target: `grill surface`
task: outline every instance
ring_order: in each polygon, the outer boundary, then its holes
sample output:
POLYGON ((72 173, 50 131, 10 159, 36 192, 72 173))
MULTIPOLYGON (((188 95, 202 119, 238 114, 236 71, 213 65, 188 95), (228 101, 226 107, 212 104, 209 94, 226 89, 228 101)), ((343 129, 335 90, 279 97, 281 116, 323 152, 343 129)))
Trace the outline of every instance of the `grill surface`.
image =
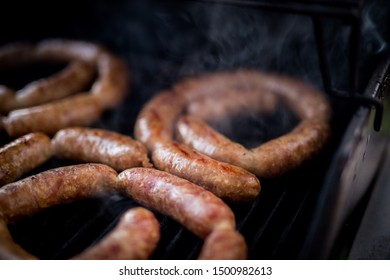
MULTIPOLYGON (((105 113, 102 119, 94 125, 133 136, 133 128, 136 117, 143 104, 160 90, 168 87, 185 76, 213 71, 246 67, 291 74, 321 87, 322 81, 313 28, 310 19, 305 16, 293 14, 277 14, 273 12, 201 3, 178 3, 162 4, 156 1, 106 1, 101 0, 78 3, 76 7, 67 1, 51 4, 43 11, 37 2, 20 10, 17 4, 5 8, 5 16, 0 19, 3 25, 17 14, 30 24, 1 36, 2 43, 24 40, 35 41, 50 37, 79 39, 99 42, 124 58, 132 71, 132 88, 123 104, 114 110, 105 113), (34 22, 34 17, 42 17, 47 23, 34 22)), ((334 110, 332 125, 333 136, 328 146, 314 161, 291 174, 269 181, 262 181, 262 192, 255 202, 244 205, 231 205, 237 217, 237 227, 247 240, 251 259, 299 259, 310 228, 315 207, 334 154, 338 149, 342 136, 358 106, 344 99, 331 98, 334 110)), ((117 195, 55 207, 10 227, 15 239, 33 254, 44 259, 61 259, 68 258, 102 237, 113 227, 124 210, 137 205, 129 199, 117 195)), ((197 257, 202 241, 170 219, 156 213, 161 224, 162 239, 152 259, 193 259, 197 257)), ((344 37, 348 31, 340 21, 328 21, 330 29, 324 30, 324 36, 333 38, 326 47, 330 52, 331 68, 332 77, 337 87, 348 90, 348 80, 343 74, 348 67, 347 60, 342 53, 349 50, 344 37)), ((374 68, 381 58, 380 43, 372 35, 367 37, 371 45, 363 44, 360 70, 359 92, 363 91, 374 68)), ((253 125, 249 129, 265 137, 288 131, 293 123, 287 121, 275 131, 268 132, 269 128, 260 120, 251 121, 253 125)), ((34 70, 22 75, 14 74, 2 77, 0 82, 22 85, 27 80, 36 78, 34 70)), ((32 173, 71 163, 53 159, 32 173)), ((38 75, 46 76, 48 70, 55 71, 58 66, 37 65, 38 75)), ((274 124, 283 113, 278 112, 266 122, 274 124)), ((1 135, 1 144, 9 141, 5 135, 1 135)), ((355 1, 344 1, 354 6, 355 1)), ((378 6, 382 1, 374 1, 378 6)), ((320 257, 314 253, 313 258, 320 257)))

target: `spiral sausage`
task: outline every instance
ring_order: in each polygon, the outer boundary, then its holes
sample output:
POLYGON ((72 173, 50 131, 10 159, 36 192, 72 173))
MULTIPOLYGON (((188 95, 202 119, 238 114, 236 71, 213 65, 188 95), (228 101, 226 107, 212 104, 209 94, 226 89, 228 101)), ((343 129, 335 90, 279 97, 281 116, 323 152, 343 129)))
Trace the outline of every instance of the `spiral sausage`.
MULTIPOLYGON (((242 83, 246 82, 246 86, 271 91, 287 104, 302 121, 290 132, 250 150, 237 143, 233 142, 210 127, 200 119, 186 116, 179 119, 177 129, 177 137, 185 144, 215 159, 241 167, 255 174, 261 178, 271 178, 285 173, 296 168, 313 157, 323 148, 329 137, 330 131, 329 119, 330 115, 330 107, 324 96, 316 90, 305 84, 288 77, 277 75, 268 75, 253 71, 240 71, 231 73, 217 74, 183 82, 176 90, 190 100, 205 95, 207 91, 207 83, 221 83, 219 90, 232 87, 237 87, 242 83)), ((236 98, 243 98, 237 91, 236 98)), ((222 93, 221 98, 225 97, 222 93)))
POLYGON ((260 184, 257 178, 252 174, 241 168, 219 162, 174 142, 174 125, 177 119, 183 111, 185 107, 185 100, 173 92, 167 91, 158 95, 146 104, 139 115, 136 122, 135 131, 136 138, 145 144, 147 148, 151 151, 153 163, 157 168, 171 173, 200 185, 224 199, 237 202, 252 200, 257 196, 260 191, 260 184))
POLYGON ((72 62, 64 71, 53 77, 29 85, 15 95, 11 90, 6 88, 0 89, 0 99, 5 102, 0 105, 0 111, 5 111, 29 105, 35 105, 55 99, 62 98, 84 88, 94 73, 92 67, 97 67, 98 76, 86 98, 84 94, 33 107, 13 110, 3 120, 3 126, 11 137, 16 137, 34 131, 40 131, 50 135, 67 126, 81 126, 88 125, 97 120, 104 110, 115 107, 124 98, 129 86, 129 75, 126 65, 117 57, 110 53, 100 46, 92 43, 66 40, 47 40, 39 43, 35 46, 16 45, 13 51, 10 47, 0 52, 0 68, 11 63, 11 59, 19 54, 24 54, 14 63, 21 63, 32 60, 48 60, 72 62), (71 107, 76 112, 72 113, 70 118, 66 117, 71 107))

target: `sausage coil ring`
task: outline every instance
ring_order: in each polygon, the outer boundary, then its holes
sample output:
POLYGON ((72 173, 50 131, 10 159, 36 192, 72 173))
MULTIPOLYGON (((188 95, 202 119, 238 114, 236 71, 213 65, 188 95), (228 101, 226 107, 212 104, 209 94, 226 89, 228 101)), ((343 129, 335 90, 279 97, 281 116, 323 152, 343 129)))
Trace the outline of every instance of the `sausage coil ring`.
MULTIPOLYGON (((199 118, 188 116, 182 116, 179 120, 177 126, 177 135, 181 142, 217 160, 239 166, 253 173, 260 178, 270 178, 278 176, 296 168, 319 152, 325 144, 329 136, 330 128, 329 121, 330 107, 324 96, 313 88, 301 82, 285 76, 273 75, 252 71, 239 71, 230 73, 216 74, 186 81, 178 85, 176 89, 190 101, 200 96, 218 94, 224 99, 223 91, 244 86, 260 95, 271 92, 286 103, 300 119, 300 123, 290 132, 250 150, 237 143, 235 143, 213 129, 199 118), (217 84, 221 88, 213 88, 213 92, 209 92, 207 84, 217 84)), ((245 98, 244 94, 240 95, 240 90, 235 90, 236 96, 233 100, 245 98)), ((209 103, 211 108, 214 103, 209 103)))
POLYGON ((70 62, 69 66, 59 73, 43 80, 32 83, 15 94, 12 90, 4 86, 0 87, 0 110, 9 114, 2 118, 2 126, 12 138, 37 131, 49 134, 53 134, 62 128, 73 126, 86 126, 97 120, 104 110, 112 108, 119 104, 128 90, 129 82, 128 78, 129 74, 126 65, 117 57, 110 53, 102 47, 92 43, 67 40, 45 40, 34 46, 30 45, 18 44, 7 46, 0 50, 0 69, 11 67, 15 64, 23 64, 33 61, 41 60, 70 62), (81 93, 75 96, 65 98, 66 96, 79 92, 89 83, 94 73, 96 67, 98 76, 89 92, 81 93), (33 107, 25 108, 32 105, 33 107))
POLYGON ((260 191, 260 184, 255 175, 241 168, 222 162, 217 161, 203 154, 199 153, 185 145, 175 142, 174 135, 174 124, 186 106, 186 102, 183 96, 171 91, 165 91, 150 100, 142 110, 138 116, 135 127, 135 137, 145 145, 151 153, 153 165, 158 169, 163 170, 190 181, 205 188, 224 200, 236 202, 251 201, 255 199, 260 191))
MULTIPOLYGON (((35 259, 36 257, 30 254, 13 241, 6 225, 24 217, 32 215, 46 208, 59 204, 72 202, 76 200, 99 196, 116 192, 118 179, 116 171, 109 167, 101 164, 83 164, 52 169, 7 185, 0 189, 0 259, 35 259)), ((160 238, 159 223, 150 211, 142 208, 133 208, 126 212, 122 217, 118 225, 108 235, 95 245, 74 257, 80 259, 147 259, 153 252, 160 238)))

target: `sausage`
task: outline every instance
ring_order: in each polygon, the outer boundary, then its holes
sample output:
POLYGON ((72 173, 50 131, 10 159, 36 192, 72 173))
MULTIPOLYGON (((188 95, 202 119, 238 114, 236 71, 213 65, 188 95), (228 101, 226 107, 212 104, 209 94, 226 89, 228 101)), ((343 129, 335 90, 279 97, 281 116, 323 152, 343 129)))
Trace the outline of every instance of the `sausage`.
POLYGON ((124 62, 120 59, 109 52, 100 45, 87 42, 56 39, 51 39, 49 40, 44 40, 37 45, 37 52, 42 56, 46 58, 59 59, 77 59, 91 63, 97 67, 98 73, 98 77, 92 86, 91 94, 96 95, 102 106, 107 109, 116 107, 120 103, 127 92, 129 85, 129 78, 130 74, 124 62))
POLYGON ((152 161, 157 168, 188 180, 203 187, 216 195, 226 201, 240 203, 254 200, 260 192, 261 188, 259 180, 251 173, 239 167, 217 161, 209 157, 195 151, 187 146, 172 142, 173 143, 162 145, 152 152, 152 161))
POLYGON ((313 158, 325 144, 330 133, 328 124, 318 120, 307 120, 303 121, 289 133, 280 137, 269 141, 253 149, 248 149, 241 145, 232 141, 216 131, 200 120, 189 116, 185 116, 180 119, 177 126, 178 135, 182 142, 207 155, 214 159, 234 165, 239 166, 261 178, 272 178, 285 173, 298 167, 304 162, 313 158))
POLYGON ((58 204, 70 202, 75 200, 99 196, 115 192, 117 183, 117 172, 108 166, 101 164, 80 164, 48 170, 15 182, 3 186, 0 190, 0 212, 7 223, 13 222, 22 217, 33 215, 41 210, 58 204))
POLYGON ((210 235, 206 237, 200 253, 197 259, 204 260, 244 260, 248 258, 248 251, 246 242, 244 238, 238 231, 227 228, 221 227, 215 229, 210 235))
POLYGON ((7 88, 0 89, 0 100, 5 101, 0 104, 0 112, 10 111, 7 118, 4 122, 5 129, 10 136, 14 137, 34 131, 39 131, 52 134, 64 127, 89 125, 98 119, 104 110, 117 106, 123 99, 129 88, 129 73, 125 63, 99 45, 87 42, 66 40, 45 40, 32 47, 17 44, 14 51, 9 45, 5 50, 0 50, 0 68, 11 63, 11 59, 21 53, 21 59, 16 59, 16 63, 28 62, 32 60, 44 60, 73 62, 61 72, 54 76, 28 85, 16 94, 7 88), (92 85, 90 92, 79 95, 89 95, 89 97, 79 97, 69 98, 33 107, 18 110, 17 108, 40 104, 52 100, 62 98, 85 88, 93 74, 93 68, 97 68, 98 75, 97 79, 92 85), (75 112, 69 112, 71 107, 75 112), (43 121, 43 128, 41 128, 41 121, 43 121))
POLYGON ((57 157, 84 162, 96 162, 106 164, 118 171, 122 171, 129 168, 142 166, 147 167, 151 167, 147 154, 146 148, 138 141, 134 140, 130 137, 114 132, 101 129, 96 129, 75 127, 63 129, 57 132, 53 138, 52 142, 54 153, 57 157))
POLYGON ((127 211, 122 215, 118 224, 111 232, 100 241, 72 258, 74 259, 105 260, 144 260, 149 258, 154 251, 160 239, 160 226, 157 220, 151 211, 141 207, 137 207, 127 211))
POLYGON ((194 100, 187 105, 186 114, 197 117, 209 123, 217 123, 226 122, 227 119, 234 117, 244 112, 267 114, 274 112, 278 103, 278 96, 271 92, 260 89, 248 89, 244 90, 242 89, 238 92, 231 89, 220 93, 213 94, 210 96, 203 96, 194 100), (238 94, 240 98, 236 98, 238 94), (257 92, 261 90, 261 93, 257 92))
POLYGON ((53 155, 51 141, 49 137, 41 133, 31 133, 18 138, 0 149, 0 187, 6 184, 14 181, 19 178, 24 174, 34 169, 49 159, 53 155))
POLYGON ((15 100, 15 104, 13 109, 29 107, 49 102, 54 100, 61 99, 71 94, 79 92, 85 89, 90 82, 94 74, 94 70, 91 65, 81 61, 72 61, 68 66, 58 73, 48 78, 37 80, 27 85, 16 93, 15 100))
POLYGON ((235 229, 235 218, 233 213, 229 207, 220 199, 208 191, 186 180, 165 172, 148 168, 133 168, 121 172, 118 176, 120 192, 129 196, 142 205, 155 210, 176 220, 189 230, 198 236, 204 238, 210 234, 215 228, 224 226, 231 229, 235 229))
MULTIPOLYGON (((299 123, 291 132, 272 140, 252 149, 247 149, 241 145, 233 142, 213 129, 201 120, 193 117, 185 116, 178 119, 176 135, 179 141, 215 159, 241 167, 253 173, 260 178, 272 178, 295 169, 306 161, 311 159, 325 146, 330 134, 330 107, 323 95, 307 85, 286 76, 274 75, 268 75, 252 71, 240 71, 236 72, 211 75, 206 78, 199 78, 199 86, 194 82, 186 81, 184 85, 178 87, 176 91, 179 96, 178 89, 189 100, 196 98, 200 95, 205 97, 204 92, 198 92, 205 89, 205 81, 212 83, 216 82, 221 83, 221 78, 225 79, 225 85, 233 87, 247 80, 246 86, 270 91, 279 96, 292 110, 300 119, 299 123)), ((245 98, 240 92, 236 92, 236 99, 245 98)), ((223 92, 219 98, 225 98, 223 92)))
POLYGON ((3 119, 3 125, 8 134, 12 137, 16 137, 28 133, 36 131, 52 135, 62 128, 73 126, 86 126, 98 120, 103 110, 99 100, 95 97, 89 94, 81 94, 46 104, 28 108, 11 111, 9 115, 3 119))
POLYGON ((152 155, 152 162, 156 168, 166 171, 188 180, 203 187, 224 199, 238 202, 242 201, 253 200, 260 192, 260 183, 254 175, 240 168, 225 163, 221 163, 176 143, 174 140, 174 126, 177 120, 185 108, 185 100, 172 91, 166 91, 159 94, 147 103, 141 111, 137 118, 135 128, 135 135, 137 139, 146 145, 152 155))
MULTIPOLYGON (((79 91, 85 88, 90 81, 94 73, 92 66, 88 63, 81 61, 70 60, 70 64, 61 71, 53 76, 30 83, 16 93, 8 88, 7 93, 7 99, 1 100, 2 91, 0 88, 0 100, 5 102, 0 102, 0 111, 4 112, 8 112, 15 109, 28 107, 37 105, 65 97, 71 94, 79 91)), ((0 50, 0 69, 11 68, 18 65, 30 63, 45 59, 38 52, 34 46, 27 44, 11 44, 4 47, 0 50)))
POLYGON ((184 100, 171 91, 164 91, 159 93, 146 104, 137 117, 135 125, 135 137, 144 144, 151 151, 162 144, 171 142, 173 139, 175 122, 182 112, 184 108, 184 100))

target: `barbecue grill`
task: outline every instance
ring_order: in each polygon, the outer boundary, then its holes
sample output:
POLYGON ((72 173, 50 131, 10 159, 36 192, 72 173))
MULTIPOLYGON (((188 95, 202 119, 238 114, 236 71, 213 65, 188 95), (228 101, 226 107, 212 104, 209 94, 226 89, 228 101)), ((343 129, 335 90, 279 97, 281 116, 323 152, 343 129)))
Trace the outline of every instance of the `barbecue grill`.
MULTIPOLYGON (((47 38, 68 38, 98 42, 125 59, 131 70, 132 87, 124 102, 115 109, 107 112, 92 126, 108 129, 132 136, 136 116, 144 104, 158 91, 169 87, 186 76, 222 70, 249 68, 289 74, 315 85, 328 94, 333 110, 331 139, 326 147, 314 160, 291 173, 275 179, 263 181, 261 194, 254 202, 245 204, 230 204, 237 218, 237 227, 248 243, 250 259, 314 259, 347 258, 352 246, 353 258, 365 258, 357 246, 363 246, 362 241, 352 244, 356 235, 361 236, 360 225, 373 191, 377 192, 376 183, 387 155, 387 141, 376 132, 380 128, 383 112, 383 98, 388 90, 390 58, 387 53, 387 43, 390 39, 387 19, 380 13, 390 12, 390 8, 384 1, 322 0, 271 1, 257 0, 143 1, 110 1, 98 0, 79 3, 64 1, 53 3, 22 3, 4 4, 1 25, 6 26, 17 18, 27 24, 21 28, 17 26, 10 31, 3 29, 0 44, 18 41, 34 42, 47 38)), ((125 210, 138 204, 130 199, 116 195, 53 207, 10 227, 15 240, 34 255, 44 259, 62 259, 69 258, 100 239, 111 230, 125 210)), ((161 225, 162 237, 152 259, 196 259, 203 242, 172 219, 156 213, 161 225)), ((294 118, 286 108, 278 108, 272 116, 262 119, 246 116, 237 123, 231 123, 230 127, 242 127, 242 123, 247 124, 245 130, 229 129, 224 133, 239 141, 249 138, 253 145, 261 135, 262 141, 287 132, 295 123, 294 118)), ((17 87, 61 68, 61 65, 36 64, 27 69, 0 73, 0 82, 17 87)), ((73 163, 54 158, 32 173, 73 163)), ((9 139, 3 132, 0 144, 8 143, 9 139)))

